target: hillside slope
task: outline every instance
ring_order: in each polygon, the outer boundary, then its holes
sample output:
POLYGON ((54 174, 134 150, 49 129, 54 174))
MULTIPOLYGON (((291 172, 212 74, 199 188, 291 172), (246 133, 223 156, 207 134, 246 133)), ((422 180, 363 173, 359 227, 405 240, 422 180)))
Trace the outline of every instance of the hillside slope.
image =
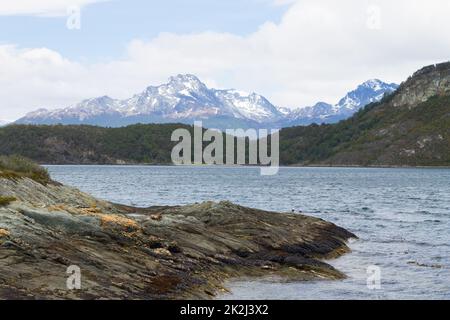
POLYGON ((90 126, 63 125, 47 126, 16 125, 0 128, 0 154, 8 155, 19 154, 40 163, 51 164, 131 164, 135 163, 158 164, 166 164, 171 163, 171 150, 176 143, 171 143, 171 135, 174 130, 181 128, 192 130, 190 126, 178 124, 135 125, 121 128, 106 128, 90 126))
POLYGON ((405 82, 401 86, 397 92, 376 104, 371 104, 351 118, 334 125, 329 125, 289 128, 281 131, 281 163, 289 165, 299 164, 304 165, 320 164, 325 165, 392 166, 450 166, 450 62, 424 68, 417 72, 405 82))

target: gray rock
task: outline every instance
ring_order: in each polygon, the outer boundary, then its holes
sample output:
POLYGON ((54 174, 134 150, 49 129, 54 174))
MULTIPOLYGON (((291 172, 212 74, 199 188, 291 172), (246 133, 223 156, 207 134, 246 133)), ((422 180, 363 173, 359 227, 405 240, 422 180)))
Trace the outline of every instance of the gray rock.
POLYGON ((209 202, 187 206, 170 207, 136 208, 100 201, 75 189, 59 185, 42 186, 28 179, 13 181, 0 179, 0 195, 13 196, 20 200, 0 209, 0 299, 25 299, 29 298, 48 299, 185 299, 212 298, 211 294, 223 289, 223 282, 231 277, 250 276, 280 275, 292 280, 308 280, 316 277, 338 279, 345 276, 321 260, 336 257, 348 251, 345 241, 355 235, 323 220, 297 214, 282 214, 241 207, 228 202, 209 202), (78 265, 82 274, 82 289, 73 291, 66 288, 67 266, 78 265))

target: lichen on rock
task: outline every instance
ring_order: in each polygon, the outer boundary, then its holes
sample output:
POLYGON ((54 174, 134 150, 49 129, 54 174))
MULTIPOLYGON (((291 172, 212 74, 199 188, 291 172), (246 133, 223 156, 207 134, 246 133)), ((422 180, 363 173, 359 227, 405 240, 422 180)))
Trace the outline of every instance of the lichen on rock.
POLYGON ((43 185, 29 178, 14 180, 0 179, 0 194, 14 197, 18 200, 0 209, 0 299, 157 299, 212 298, 215 293, 225 290, 222 285, 226 279, 237 277, 283 276, 291 280, 305 280, 317 278, 339 279, 346 276, 323 261, 349 252, 345 242, 355 235, 324 220, 297 214, 277 213, 247 208, 227 202, 208 202, 186 206, 138 208, 115 204, 96 199, 76 189, 57 184, 43 185), (67 268, 73 265, 78 266, 82 274, 82 290, 68 290, 66 286, 67 268))

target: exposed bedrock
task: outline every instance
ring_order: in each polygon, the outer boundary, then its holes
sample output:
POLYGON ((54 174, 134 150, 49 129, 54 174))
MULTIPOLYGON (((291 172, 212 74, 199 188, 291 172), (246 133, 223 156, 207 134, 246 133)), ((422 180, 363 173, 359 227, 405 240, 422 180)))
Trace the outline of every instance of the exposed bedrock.
POLYGON ((157 299, 210 298, 224 290, 223 285, 224 280, 235 277, 283 276, 290 280, 307 280, 317 278, 339 279, 346 276, 323 261, 349 252, 345 242, 355 235, 331 223, 305 215, 269 212, 242 207, 228 202, 209 202, 187 206, 169 207, 136 208, 114 204, 96 199, 75 189, 57 184, 41 185, 29 179, 9 180, 0 178, 0 196, 17 199, 0 207, 0 299, 157 299), (68 290, 66 283, 68 276, 67 267, 77 265, 81 271, 81 290, 68 290))

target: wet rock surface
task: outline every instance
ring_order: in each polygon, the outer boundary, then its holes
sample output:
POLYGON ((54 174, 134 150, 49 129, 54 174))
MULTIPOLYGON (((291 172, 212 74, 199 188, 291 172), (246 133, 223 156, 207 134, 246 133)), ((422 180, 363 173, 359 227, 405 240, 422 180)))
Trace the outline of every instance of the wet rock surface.
POLYGON ((289 280, 308 280, 316 278, 340 279, 346 276, 322 260, 337 257, 349 251, 346 242, 355 235, 335 225, 319 219, 297 214, 275 213, 242 207, 228 202, 210 202, 188 206, 137 208, 114 204, 96 199, 75 189, 57 184, 41 185, 29 179, 14 180, 0 179, 0 195, 15 197, 16 201, 0 208, 0 299, 196 299, 213 298, 215 294, 225 290, 223 283, 227 278, 240 277, 282 276, 289 280), (74 265, 81 269, 81 290, 67 290, 67 268, 74 265))

